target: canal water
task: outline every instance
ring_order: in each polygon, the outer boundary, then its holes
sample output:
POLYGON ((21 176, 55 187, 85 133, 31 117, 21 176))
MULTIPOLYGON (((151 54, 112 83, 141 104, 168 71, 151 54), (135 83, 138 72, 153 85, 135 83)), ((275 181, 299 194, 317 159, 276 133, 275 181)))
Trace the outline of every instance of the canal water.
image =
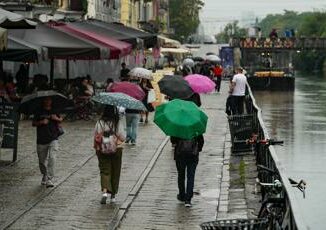
POLYGON ((304 200, 300 190, 294 189, 291 191, 295 196, 300 208, 301 215, 310 229, 326 229, 326 127, 326 77, 308 76, 296 76, 296 86, 294 92, 253 92, 258 104, 262 110, 265 123, 271 137, 284 141, 284 146, 275 146, 277 154, 286 170, 288 176, 297 180, 304 179, 307 183, 306 197, 304 200))

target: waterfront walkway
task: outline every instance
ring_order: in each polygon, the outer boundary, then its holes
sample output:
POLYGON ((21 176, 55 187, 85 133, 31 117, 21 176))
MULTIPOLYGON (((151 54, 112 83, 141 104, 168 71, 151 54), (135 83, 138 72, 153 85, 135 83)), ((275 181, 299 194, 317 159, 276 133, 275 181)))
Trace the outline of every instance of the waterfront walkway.
MULTIPOLYGON (((38 167, 35 143, 35 129, 31 127, 30 121, 24 121, 20 123, 18 161, 13 166, 0 167, 0 229, 123 229, 198 229, 199 223, 215 220, 217 216, 225 218, 230 217, 247 217, 247 206, 245 200, 234 197, 236 209, 230 209, 230 176, 229 172, 230 148, 227 119, 224 111, 227 94, 227 83, 223 81, 222 94, 202 95, 203 110, 209 115, 208 127, 205 136, 205 144, 197 170, 195 182, 195 194, 192 208, 187 209, 177 201, 177 175, 171 145, 165 135, 151 122, 147 125, 140 125, 137 147, 126 146, 124 150, 120 189, 115 204, 101 205, 99 201, 101 197, 97 159, 92 148, 92 139, 94 122, 81 121, 64 124, 66 132, 61 141, 61 149, 57 154, 56 173, 56 186, 52 189, 46 189, 40 185, 41 178, 38 167)), ((6 151, 0 157, 6 158, 6 151)))

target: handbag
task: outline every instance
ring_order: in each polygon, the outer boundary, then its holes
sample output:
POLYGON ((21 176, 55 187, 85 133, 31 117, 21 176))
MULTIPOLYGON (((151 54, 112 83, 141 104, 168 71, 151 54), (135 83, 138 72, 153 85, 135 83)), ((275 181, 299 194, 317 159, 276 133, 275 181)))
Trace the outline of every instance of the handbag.
POLYGON ((154 89, 152 89, 148 91, 147 103, 152 103, 156 101, 156 94, 154 89))

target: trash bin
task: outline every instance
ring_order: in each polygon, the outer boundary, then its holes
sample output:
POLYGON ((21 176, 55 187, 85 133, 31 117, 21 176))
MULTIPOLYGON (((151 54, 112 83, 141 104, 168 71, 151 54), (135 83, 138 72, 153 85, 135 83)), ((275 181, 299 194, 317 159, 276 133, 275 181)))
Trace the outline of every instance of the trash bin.
POLYGON ((232 115, 228 116, 228 119, 231 137, 232 147, 232 152, 234 153, 247 152, 252 150, 252 146, 245 143, 237 142, 238 141, 245 140, 249 139, 254 131, 254 118, 253 114, 244 114, 242 115, 232 115))
POLYGON ((232 219, 220 220, 202 223, 200 226, 202 230, 255 230, 253 229, 258 230, 267 229, 268 223, 268 219, 261 219, 255 218, 257 219, 232 219))

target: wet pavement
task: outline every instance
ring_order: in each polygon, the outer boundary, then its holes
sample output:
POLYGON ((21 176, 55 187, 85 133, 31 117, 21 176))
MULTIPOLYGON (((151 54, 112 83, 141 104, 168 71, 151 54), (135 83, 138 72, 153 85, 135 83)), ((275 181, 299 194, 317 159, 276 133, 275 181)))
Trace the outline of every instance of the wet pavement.
MULTIPOLYGON (((203 108, 210 118, 205 139, 205 144, 196 173, 195 186, 195 194, 192 208, 186 209, 183 204, 179 204, 176 198, 177 192, 176 169, 171 146, 162 132, 151 122, 147 125, 140 125, 138 142, 136 147, 126 146, 123 155, 123 162, 119 192, 115 204, 101 205, 99 201, 101 197, 97 159, 92 148, 92 138, 94 122, 79 121, 63 124, 66 132, 61 141, 61 149, 57 152, 56 175, 56 187, 52 189, 46 189, 40 185, 41 177, 38 167, 35 149, 35 129, 31 127, 30 121, 24 121, 20 123, 19 141, 19 161, 13 165, 0 168, 0 229, 113 229, 118 226, 122 229, 198 229, 199 223, 215 220, 220 209, 225 210, 226 203, 219 205, 222 181, 225 190, 229 185, 227 176, 223 179, 223 171, 227 172, 227 163, 224 159, 226 149, 230 148, 227 120, 224 110, 227 93, 227 85, 224 81, 222 94, 202 95, 203 108)), ((6 158, 7 153, 2 153, 1 158, 6 158)))

